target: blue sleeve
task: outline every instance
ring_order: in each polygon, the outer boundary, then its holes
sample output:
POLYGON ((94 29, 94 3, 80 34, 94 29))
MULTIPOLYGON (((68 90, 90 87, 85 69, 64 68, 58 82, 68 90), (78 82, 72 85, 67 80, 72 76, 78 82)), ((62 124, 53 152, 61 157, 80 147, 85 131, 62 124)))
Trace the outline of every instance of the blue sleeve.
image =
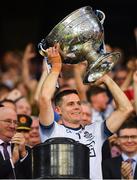
POLYGON ((54 110, 54 121, 58 122, 60 119, 60 115, 56 112, 54 110))
POLYGON ((54 123, 54 122, 53 120, 52 124, 51 124, 47 126, 44 125, 40 123, 40 128, 43 130, 47 129, 51 129, 53 127, 54 123))
POLYGON ((53 133, 55 125, 56 122, 54 121, 53 120, 52 124, 51 124, 48 126, 42 125, 40 122, 39 130, 40 134, 41 142, 44 142, 51 137, 52 132, 53 133))
POLYGON ((110 131, 106 125, 106 121, 104 121, 104 132, 107 137, 111 136, 112 135, 114 134, 110 131))

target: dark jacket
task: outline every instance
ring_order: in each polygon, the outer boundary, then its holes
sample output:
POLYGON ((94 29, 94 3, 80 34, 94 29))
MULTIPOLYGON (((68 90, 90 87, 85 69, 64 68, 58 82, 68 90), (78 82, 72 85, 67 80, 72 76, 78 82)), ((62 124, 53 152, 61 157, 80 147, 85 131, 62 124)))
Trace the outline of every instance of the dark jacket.
MULTIPOLYGON (((103 179, 121 179, 121 168, 122 160, 123 162, 122 156, 119 156, 114 158, 108 159, 104 159, 106 160, 102 161, 102 167, 103 179)), ((134 175, 134 179, 137 179, 137 165, 135 171, 134 175)))
POLYGON ((27 179, 31 178, 31 149, 28 147, 27 146, 28 155, 22 162, 18 161, 14 166, 15 167, 14 170, 13 170, 10 160, 4 160, 2 155, 0 151, 0 179, 27 179))

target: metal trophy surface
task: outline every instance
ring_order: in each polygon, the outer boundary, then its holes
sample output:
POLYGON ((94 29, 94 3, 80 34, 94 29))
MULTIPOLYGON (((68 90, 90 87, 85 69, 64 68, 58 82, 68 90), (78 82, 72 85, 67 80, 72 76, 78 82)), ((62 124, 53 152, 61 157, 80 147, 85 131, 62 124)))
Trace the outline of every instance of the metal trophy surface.
POLYGON ((96 81, 98 79, 106 73, 110 71, 113 67, 119 58, 120 54, 121 53, 117 52, 105 53, 104 44, 104 32, 103 23, 105 18, 105 14, 101 11, 99 10, 93 11, 92 7, 88 6, 87 6, 80 8, 71 13, 67 16, 54 27, 51 31, 38 45, 40 54, 44 56, 46 56, 46 51, 47 45, 52 46, 57 42, 59 43, 61 48, 61 52, 60 53, 62 57, 63 63, 72 64, 76 64, 83 61, 87 60, 88 64, 84 77, 83 82, 85 84, 96 81))

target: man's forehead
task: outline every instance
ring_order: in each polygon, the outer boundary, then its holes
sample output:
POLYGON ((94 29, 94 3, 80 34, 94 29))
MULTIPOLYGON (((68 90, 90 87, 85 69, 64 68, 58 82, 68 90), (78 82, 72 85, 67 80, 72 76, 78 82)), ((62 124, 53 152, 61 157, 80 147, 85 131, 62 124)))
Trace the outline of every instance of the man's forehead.
POLYGON ((68 101, 72 100, 70 101, 79 100, 80 102, 80 99, 78 95, 74 93, 71 93, 73 94, 69 94, 62 97, 64 98, 61 99, 66 100, 70 100, 68 101))
POLYGON ((81 104, 82 110, 89 110, 87 111, 91 112, 91 107, 89 105, 85 104, 81 104))
POLYGON ((13 116, 17 116, 16 112, 11 108, 5 107, 1 107, 0 110, 0 119, 2 119, 5 118, 3 119, 13 116))
POLYGON ((18 104, 23 104, 21 103, 29 104, 28 100, 24 97, 20 99, 15 103, 18 104))
POLYGON ((34 128, 39 127, 39 122, 35 120, 33 120, 31 127, 34 128))
POLYGON ((137 128, 135 127, 131 128, 125 128, 120 130, 120 134, 125 134, 132 133, 133 132, 137 134, 137 128))

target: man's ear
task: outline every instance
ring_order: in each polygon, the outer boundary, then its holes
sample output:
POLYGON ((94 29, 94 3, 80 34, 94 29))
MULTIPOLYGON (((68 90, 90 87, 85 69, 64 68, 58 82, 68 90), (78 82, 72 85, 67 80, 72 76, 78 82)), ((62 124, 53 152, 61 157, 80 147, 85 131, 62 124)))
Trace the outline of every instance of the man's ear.
POLYGON ((62 113, 61 108, 58 106, 57 107, 56 105, 55 110, 60 116, 62 113))

